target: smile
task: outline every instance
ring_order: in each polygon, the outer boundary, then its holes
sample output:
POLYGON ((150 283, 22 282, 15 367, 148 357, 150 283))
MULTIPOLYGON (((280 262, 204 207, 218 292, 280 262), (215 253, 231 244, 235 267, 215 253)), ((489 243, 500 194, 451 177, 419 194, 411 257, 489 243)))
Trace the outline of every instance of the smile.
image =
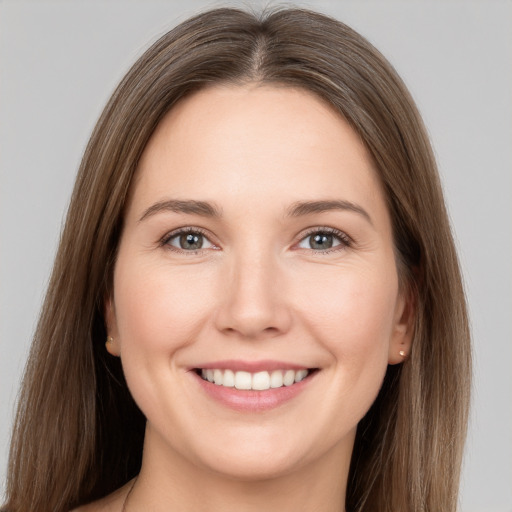
POLYGON ((219 386, 241 390, 249 390, 262 391, 279 388, 286 386, 291 386, 296 383, 300 382, 308 376, 311 371, 306 369, 295 370, 291 369, 281 369, 270 371, 261 371, 253 373, 245 371, 235 371, 228 369, 202 369, 197 371, 202 379, 219 386))
POLYGON ((203 393, 207 396, 223 406, 240 412, 249 413, 269 411, 293 400, 304 393, 311 386, 320 372, 320 368, 308 368, 300 364, 274 360, 226 360, 200 364, 190 369, 189 374, 194 377, 203 393))

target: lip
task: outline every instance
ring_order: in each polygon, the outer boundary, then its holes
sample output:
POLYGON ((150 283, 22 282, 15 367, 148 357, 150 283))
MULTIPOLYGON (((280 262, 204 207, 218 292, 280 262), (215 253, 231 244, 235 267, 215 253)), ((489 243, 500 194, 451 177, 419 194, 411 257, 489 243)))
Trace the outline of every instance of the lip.
POLYGON ((225 370, 229 369, 235 371, 246 371, 252 373, 263 371, 286 370, 294 370, 296 371, 304 369, 312 369, 306 366, 281 361, 269 360, 252 361, 236 360, 224 360, 197 365, 189 370, 202 369, 218 369, 225 370))
POLYGON ((257 361, 253 362, 239 361, 217 361, 195 367, 188 372, 207 396, 223 406, 239 412, 260 412, 269 411, 287 403, 294 399, 310 386, 317 374, 318 370, 295 364, 275 361, 257 361), (271 371, 279 369, 286 370, 290 369, 295 370, 307 369, 312 370, 308 376, 301 381, 288 386, 284 386, 261 391, 251 390, 240 390, 215 384, 205 380, 196 372, 197 368, 204 369, 230 369, 234 371, 247 371, 253 373, 260 371, 271 371))

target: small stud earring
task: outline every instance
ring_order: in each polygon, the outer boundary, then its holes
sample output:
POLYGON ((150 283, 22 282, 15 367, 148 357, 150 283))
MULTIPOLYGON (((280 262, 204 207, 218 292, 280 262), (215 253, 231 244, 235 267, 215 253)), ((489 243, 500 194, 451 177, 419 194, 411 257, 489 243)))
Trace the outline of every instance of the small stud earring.
POLYGON ((112 337, 113 336, 107 336, 107 340, 105 343, 105 349, 106 347, 108 353, 112 356, 118 357, 120 356, 119 347, 119 343, 116 343, 112 337))
POLYGON ((404 350, 400 350, 399 353, 400 356, 405 357, 406 357, 406 352, 404 350))
POLYGON ((107 336, 105 344, 106 350, 107 352, 113 356, 119 357, 119 351, 118 347, 116 347, 117 343, 114 343, 114 338, 110 336, 107 336))
POLYGON ((109 336, 107 336, 105 344, 106 349, 110 354, 112 349, 113 348, 112 345, 114 341, 113 337, 109 336))

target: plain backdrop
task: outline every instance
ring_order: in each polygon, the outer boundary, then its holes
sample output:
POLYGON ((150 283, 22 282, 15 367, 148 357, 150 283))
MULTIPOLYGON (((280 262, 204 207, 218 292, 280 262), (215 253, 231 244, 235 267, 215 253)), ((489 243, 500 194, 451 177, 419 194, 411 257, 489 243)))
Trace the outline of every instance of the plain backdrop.
MULTIPOLYGON (((475 375, 472 417, 464 467, 461 500, 462 512, 512 512, 512 131, 512 2, 499 0, 461 1, 326 0, 295 3, 331 14, 359 30, 388 57, 409 86, 425 118, 437 156, 465 277, 474 337, 475 375)), ((206 7, 225 5, 261 6, 261 2, 155 1, 41 0, 0 2, 0 427, 0 482, 5 478, 9 434, 19 382, 54 255, 76 170, 92 127, 114 86, 144 49, 167 29, 206 7)))

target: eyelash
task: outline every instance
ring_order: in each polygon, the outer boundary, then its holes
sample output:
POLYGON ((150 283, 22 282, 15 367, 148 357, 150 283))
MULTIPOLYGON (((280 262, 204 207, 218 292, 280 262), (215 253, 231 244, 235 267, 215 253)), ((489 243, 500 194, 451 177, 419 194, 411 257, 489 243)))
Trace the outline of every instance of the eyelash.
MULTIPOLYGON (((352 246, 353 240, 345 233, 337 229, 329 227, 314 227, 300 234, 300 237, 294 245, 294 247, 309 237, 318 234, 326 234, 337 238, 340 243, 335 247, 324 250, 305 249, 303 250, 310 251, 314 254, 328 254, 340 251, 348 248, 352 246)), ((209 234, 203 229, 191 226, 178 229, 166 234, 159 242, 159 246, 163 247, 174 252, 187 255, 196 255, 208 249, 186 250, 180 249, 169 244, 172 239, 187 233, 198 234, 202 236, 216 249, 219 249, 214 243, 210 241, 209 234)))
POLYGON ((200 253, 206 249, 190 250, 184 250, 170 245, 169 243, 172 239, 184 234, 188 234, 188 233, 201 235, 207 240, 215 247, 216 247, 214 243, 210 241, 209 234, 203 229, 190 226, 192 227, 188 227, 180 228, 169 233, 168 233, 160 240, 159 245, 171 251, 186 255, 196 255, 200 253))
POLYGON ((301 233, 299 241, 294 245, 296 245, 311 236, 317 234, 326 234, 331 235, 336 238, 340 241, 339 245, 325 250, 321 250, 305 249, 311 251, 315 254, 331 254, 351 247, 354 241, 344 232, 334 228, 328 227, 316 227, 310 229, 305 232, 301 233))

